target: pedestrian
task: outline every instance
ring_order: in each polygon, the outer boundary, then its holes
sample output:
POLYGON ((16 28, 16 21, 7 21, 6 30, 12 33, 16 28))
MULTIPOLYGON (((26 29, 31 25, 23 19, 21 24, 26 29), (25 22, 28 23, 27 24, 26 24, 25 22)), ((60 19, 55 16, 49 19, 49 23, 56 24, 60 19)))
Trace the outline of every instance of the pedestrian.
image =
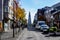
POLYGON ((20 28, 21 24, 19 20, 17 22, 18 29, 19 28, 18 32, 20 32, 20 28))
POLYGON ((4 23, 4 25, 5 29, 4 27, 5 32, 7 32, 9 28, 8 29, 8 24, 6 23, 4 23))
POLYGON ((14 21, 13 20, 12 27, 13 29, 15 34, 17 34, 16 26, 16 22, 14 21))
POLYGON ((15 28, 16 27, 16 23, 14 21, 12 24, 12 28, 15 28))

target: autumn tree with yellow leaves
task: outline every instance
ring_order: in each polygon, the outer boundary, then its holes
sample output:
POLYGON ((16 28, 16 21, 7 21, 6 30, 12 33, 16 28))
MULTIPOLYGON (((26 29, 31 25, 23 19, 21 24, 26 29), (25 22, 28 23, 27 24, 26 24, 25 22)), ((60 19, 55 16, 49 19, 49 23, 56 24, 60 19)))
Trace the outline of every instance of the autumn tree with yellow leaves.
POLYGON ((23 24, 27 24, 27 19, 25 18, 26 14, 25 15, 25 10, 19 7, 17 9, 17 19, 23 20, 22 21, 23 24))
POLYGON ((16 18, 19 19, 20 17, 21 20, 25 19, 25 10, 19 7, 18 7, 16 11, 17 15, 16 13, 16 18))
POLYGON ((18 20, 19 18, 24 19, 25 19, 25 14, 26 16, 25 11, 25 10, 20 7, 18 7, 15 9, 16 8, 12 9, 14 8, 12 7, 9 8, 14 12, 14 14, 18 20))
POLYGON ((17 7, 15 9, 12 5, 12 8, 11 6, 9 7, 13 12, 16 18, 17 21, 19 19, 22 20, 22 22, 26 22, 25 18, 26 14, 25 15, 25 10, 17 5, 17 7))

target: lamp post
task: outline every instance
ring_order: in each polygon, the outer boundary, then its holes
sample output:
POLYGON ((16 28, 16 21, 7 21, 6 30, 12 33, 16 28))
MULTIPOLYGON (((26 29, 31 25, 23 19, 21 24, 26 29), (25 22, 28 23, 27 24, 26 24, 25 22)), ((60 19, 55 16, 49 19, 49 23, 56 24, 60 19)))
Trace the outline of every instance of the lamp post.
POLYGON ((15 37, 14 30, 14 15, 13 18, 13 39, 15 37))
POLYGON ((13 39, 15 37, 14 30, 14 0, 13 1, 13 39))

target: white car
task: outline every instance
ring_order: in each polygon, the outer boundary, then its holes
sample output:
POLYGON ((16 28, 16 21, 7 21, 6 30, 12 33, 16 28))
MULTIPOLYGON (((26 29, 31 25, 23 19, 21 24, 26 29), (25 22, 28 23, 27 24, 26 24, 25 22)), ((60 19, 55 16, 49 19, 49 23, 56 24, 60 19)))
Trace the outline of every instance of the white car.
POLYGON ((48 25, 45 24, 41 25, 40 31, 41 29, 43 32, 48 31, 49 27, 48 25))
POLYGON ((40 25, 38 23, 35 28, 38 29, 40 29, 40 25))
POLYGON ((39 25, 45 24, 45 21, 38 21, 35 27, 36 29, 40 29, 41 26, 39 25))

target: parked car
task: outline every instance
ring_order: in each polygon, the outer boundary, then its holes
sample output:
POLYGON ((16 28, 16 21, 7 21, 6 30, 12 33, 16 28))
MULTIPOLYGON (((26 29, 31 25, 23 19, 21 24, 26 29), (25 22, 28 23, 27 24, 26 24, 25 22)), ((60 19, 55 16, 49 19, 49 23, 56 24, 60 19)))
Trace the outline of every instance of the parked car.
POLYGON ((36 24, 35 28, 38 29, 40 29, 40 25, 38 24, 36 24))
POLYGON ((40 29, 41 25, 46 23, 44 22, 46 21, 38 21, 35 27, 36 29, 40 29))
POLYGON ((44 32, 48 32, 49 26, 45 24, 42 24, 40 30, 42 30, 44 32))

